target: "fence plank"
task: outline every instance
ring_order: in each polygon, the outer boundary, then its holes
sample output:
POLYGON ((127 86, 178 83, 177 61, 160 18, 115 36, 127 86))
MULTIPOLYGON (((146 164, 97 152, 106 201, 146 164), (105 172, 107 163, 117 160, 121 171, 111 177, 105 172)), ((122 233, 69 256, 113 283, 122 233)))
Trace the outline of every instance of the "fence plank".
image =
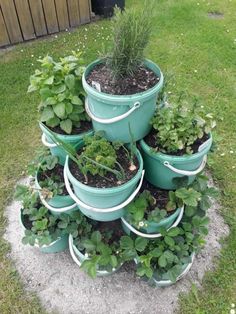
POLYGON ((34 26, 35 30, 37 36, 42 36, 47 34, 46 22, 45 21, 42 4, 41 0, 29 0, 30 10, 32 15, 33 21, 34 26))
POLYGON ((13 0, 0 0, 0 4, 2 9, 2 11, 6 25, 7 30, 10 38, 10 41, 11 43, 15 43, 23 41, 22 35, 17 16, 13 0))
POLYGON ((1 9, 0 7, 0 47, 3 46, 10 44, 10 43, 6 27, 4 21, 1 9))
POLYGON ((80 20, 79 5, 78 0, 68 0, 68 8, 69 14, 70 26, 73 27, 78 26, 80 24, 80 20))
POLYGON ((55 7, 54 0, 43 0, 43 5, 46 22, 48 31, 49 34, 54 33, 59 31, 58 26, 56 11, 55 7))
POLYGON ((56 9, 57 13, 59 27, 60 31, 69 28, 69 19, 67 7, 67 3, 66 0, 55 0, 56 9))
POLYGON ((15 0, 15 4, 22 32, 24 39, 27 40, 35 38, 35 34, 32 20, 30 10, 29 5, 27 0, 15 0))
POLYGON ((79 6, 80 16, 80 20, 81 24, 87 23, 90 22, 91 17, 90 16, 90 8, 89 1, 87 0, 79 0, 79 6))

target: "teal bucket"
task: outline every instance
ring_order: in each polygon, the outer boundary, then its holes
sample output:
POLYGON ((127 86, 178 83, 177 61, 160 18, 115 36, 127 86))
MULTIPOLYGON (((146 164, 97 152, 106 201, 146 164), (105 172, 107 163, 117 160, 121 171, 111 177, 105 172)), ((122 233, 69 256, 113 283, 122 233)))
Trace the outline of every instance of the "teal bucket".
POLYGON ((211 148, 212 142, 212 138, 211 134, 209 139, 199 147, 199 151, 193 155, 175 156, 169 155, 154 151, 150 146, 148 146, 144 140, 140 141, 141 148, 141 152, 144 160, 145 176, 146 180, 155 186, 162 189, 170 190, 174 190, 178 188, 178 182, 179 178, 185 177, 188 185, 193 182, 197 174, 204 170, 207 160, 207 154, 211 148))
POLYGON ((135 176, 129 181, 117 187, 109 188, 97 188, 88 186, 80 182, 74 177, 70 171, 69 166, 69 157, 67 156, 64 168, 64 179, 67 190, 69 194, 74 200, 83 214, 92 219, 99 221, 110 221, 118 219, 124 215, 124 207, 128 205, 132 201, 139 191, 141 187, 144 175, 142 158, 140 153, 137 149, 137 155, 139 162, 139 169, 135 176), (72 183, 73 191, 71 185, 72 183))
MULTIPOLYGON (((39 125, 43 133, 42 136, 42 142, 45 146, 49 148, 53 156, 57 156, 59 159, 59 164, 64 165, 67 153, 65 152, 63 148, 54 143, 55 142, 51 139, 50 134, 46 128, 45 127, 43 123, 39 123, 39 125)), ((84 136, 92 135, 93 134, 93 130, 79 134, 73 135, 64 135, 55 133, 56 136, 61 140, 67 143, 72 145, 74 147, 78 145, 83 139, 84 136)))
MULTIPOLYGON (((190 262, 188 263, 183 264, 182 267, 181 271, 175 282, 172 282, 169 278, 168 273, 163 274, 161 279, 157 278, 156 278, 155 274, 151 279, 146 278, 146 282, 147 280, 150 285, 160 288, 163 288, 168 287, 175 284, 176 282, 180 280, 185 276, 187 275, 187 274, 190 270, 193 264, 195 253, 192 253, 191 257, 190 255, 190 262)), ((138 267, 138 262, 135 258, 135 263, 138 267)))
MULTIPOLYGON (((69 235, 69 248, 71 256, 74 262, 75 262, 80 268, 83 262, 84 261, 88 259, 84 254, 80 252, 74 244, 72 235, 69 235)), ((111 270, 113 271, 109 271, 101 269, 97 269, 96 274, 98 277, 103 276, 111 275, 112 274, 118 270, 121 266, 121 265, 113 269, 111 270)))
POLYGON ((164 228, 167 229, 171 226, 172 226, 174 222, 177 218, 179 215, 181 211, 181 208, 177 208, 174 213, 167 217, 163 219, 158 223, 153 221, 145 221, 145 225, 139 229, 142 232, 148 234, 153 234, 158 233, 160 232, 160 228, 164 228))
POLYGON ((150 121, 153 116, 156 109, 156 103, 158 94, 163 86, 163 75, 159 67, 154 63, 148 60, 143 63, 150 69, 154 71, 159 78, 159 82, 152 88, 144 92, 131 95, 113 95, 100 92, 92 87, 87 83, 86 78, 95 66, 96 65, 103 62, 102 60, 97 60, 90 64, 86 69, 82 79, 83 86, 88 96, 85 103, 85 107, 88 114, 92 120, 94 131, 104 131, 104 136, 110 141, 120 141, 124 143, 129 143, 133 140, 136 141, 142 139, 149 133, 151 126, 150 121), (131 132, 133 138, 131 138, 131 132))
POLYGON ((136 235, 144 238, 153 239, 162 237, 162 233, 159 233, 161 227, 165 227, 167 231, 168 230, 175 227, 180 223, 183 216, 184 210, 184 205, 182 208, 178 208, 175 212, 175 213, 165 219, 163 219, 160 223, 156 223, 152 222, 148 224, 148 226, 143 228, 143 227, 139 230, 128 222, 125 218, 126 217, 121 217, 122 225, 123 230, 124 230, 127 235, 131 235, 132 233, 136 235))
MULTIPOLYGON (((63 235, 63 236, 54 241, 50 244, 48 245, 44 245, 40 247, 36 242, 34 246, 35 247, 37 247, 43 253, 57 253, 61 252, 65 250, 69 247, 68 239, 68 235, 63 235)), ((24 224, 22 210, 20 212, 20 222, 24 230, 28 230, 27 229, 24 224)))
POLYGON ((40 192, 41 188, 39 183, 38 180, 38 170, 35 177, 35 185, 38 190, 39 188, 40 198, 40 199, 43 205, 50 210, 51 213, 55 215, 59 215, 63 213, 67 213, 68 214, 78 209, 77 206, 77 205, 74 201, 70 196, 71 195, 56 195, 49 199, 45 199, 40 192))

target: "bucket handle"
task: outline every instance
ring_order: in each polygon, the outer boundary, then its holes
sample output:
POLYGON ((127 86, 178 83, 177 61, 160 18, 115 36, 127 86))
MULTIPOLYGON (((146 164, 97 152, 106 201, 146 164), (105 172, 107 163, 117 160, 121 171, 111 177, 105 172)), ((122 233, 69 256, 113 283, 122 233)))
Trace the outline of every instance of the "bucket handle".
POLYGON ((105 124, 111 124, 122 120, 129 116, 129 115, 141 106, 140 102, 135 102, 133 106, 132 106, 130 110, 129 110, 125 113, 121 115, 111 118, 105 119, 97 117, 92 113, 89 107, 88 98, 86 98, 85 101, 85 109, 89 117, 93 120, 100 123, 105 124))
POLYGON ((53 143, 49 143, 46 138, 46 136, 43 132, 41 139, 42 142, 44 146, 51 148, 57 147, 57 144, 53 143))
POLYGON ((77 205, 76 203, 75 203, 66 207, 60 208, 53 207, 50 205, 48 203, 40 193, 40 199, 42 203, 46 208, 55 212, 60 213, 73 209, 78 206, 77 205))
MULTIPOLYGON (((73 238, 71 234, 69 236, 69 250, 72 258, 75 263, 76 263, 80 268, 82 264, 76 256, 74 252, 73 245, 73 238)), ((97 271, 97 276, 102 276, 110 274, 107 271, 103 270, 97 270, 96 273, 97 271)))
POLYGON ((178 174, 186 176, 191 176, 196 175, 202 171, 204 169, 207 162, 207 156, 206 154, 203 158, 202 162, 198 169, 194 170, 195 171, 190 171, 178 169, 171 165, 170 164, 168 161, 164 161, 164 163, 163 164, 172 171, 178 174))
MULTIPOLYGON (((139 231, 131 225, 122 217, 121 218, 121 219, 125 226, 131 230, 131 231, 137 235, 145 238, 149 238, 152 239, 162 237, 162 235, 161 233, 153 234, 149 234, 143 233, 139 231)), ((176 227, 180 222, 182 218, 184 211, 184 205, 181 209, 181 210, 178 217, 174 223, 173 224, 173 225, 168 228, 167 231, 171 229, 172 228, 176 227)))
POLYGON ((134 192, 122 203, 118 205, 111 208, 101 209, 103 208, 96 208, 88 205, 82 202, 73 192, 68 178, 66 169, 68 166, 68 155, 66 158, 66 161, 64 169, 64 180, 66 188, 69 194, 74 201, 80 206, 92 211, 100 213, 106 213, 115 211, 120 209, 128 205, 135 197, 139 191, 142 185, 143 180, 144 176, 145 170, 142 170, 142 174, 138 186, 134 192))

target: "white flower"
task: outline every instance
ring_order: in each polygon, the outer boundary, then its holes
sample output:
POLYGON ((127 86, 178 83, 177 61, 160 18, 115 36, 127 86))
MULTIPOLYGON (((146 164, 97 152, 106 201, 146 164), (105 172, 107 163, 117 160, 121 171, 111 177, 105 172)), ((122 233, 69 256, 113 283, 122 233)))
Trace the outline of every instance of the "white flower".
POLYGON ((85 255, 85 258, 88 258, 88 253, 85 253, 84 257, 85 255))
POLYGON ((230 150, 230 154, 233 154, 235 152, 232 150, 230 150))
POLYGON ((234 308, 235 306, 234 302, 233 304, 232 302, 231 307, 234 308))
POLYGON ((31 57, 33 58, 34 56, 32 53, 31 57))
POLYGON ((230 312, 230 314, 235 314, 236 313, 235 309, 231 309, 230 312))
POLYGON ((21 53, 22 52, 25 50, 21 49, 21 53))
POLYGON ((56 36, 55 34, 55 38, 58 38, 57 34, 56 36))
POLYGON ((139 222, 139 227, 143 227, 144 226, 144 222, 142 221, 139 222))
POLYGON ((223 156, 221 157, 225 156, 225 153, 221 153, 220 156, 223 156))
POLYGON ((194 72, 197 73, 197 70, 195 68, 194 72))
POLYGON ((116 269, 117 268, 112 268, 112 271, 115 271, 116 269))

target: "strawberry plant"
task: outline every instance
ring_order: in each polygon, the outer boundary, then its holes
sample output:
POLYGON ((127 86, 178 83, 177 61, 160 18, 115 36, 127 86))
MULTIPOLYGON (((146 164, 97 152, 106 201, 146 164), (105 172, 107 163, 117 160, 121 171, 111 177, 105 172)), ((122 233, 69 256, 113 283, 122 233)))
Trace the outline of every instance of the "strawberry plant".
POLYGON ((182 151, 192 155, 193 151, 192 145, 205 136, 208 136, 211 131, 215 126, 215 121, 210 113, 206 114, 196 101, 189 103, 182 101, 181 97, 177 103, 170 106, 166 106, 156 111, 156 113, 151 122, 155 133, 156 149, 163 153, 172 154, 182 151))
POLYGON ((41 100, 39 107, 40 117, 40 121, 45 123, 49 127, 53 128, 58 127, 67 134, 71 134, 73 127, 80 127, 82 121, 87 121, 88 119, 84 107, 84 100, 85 94, 82 85, 82 75, 84 71, 84 67, 82 65, 83 61, 81 57, 81 53, 77 53, 73 52, 73 55, 62 58, 57 63, 52 57, 48 56, 38 60, 41 64, 41 68, 36 70, 34 74, 30 78, 30 85, 28 88, 28 93, 37 91, 39 93, 41 100))

